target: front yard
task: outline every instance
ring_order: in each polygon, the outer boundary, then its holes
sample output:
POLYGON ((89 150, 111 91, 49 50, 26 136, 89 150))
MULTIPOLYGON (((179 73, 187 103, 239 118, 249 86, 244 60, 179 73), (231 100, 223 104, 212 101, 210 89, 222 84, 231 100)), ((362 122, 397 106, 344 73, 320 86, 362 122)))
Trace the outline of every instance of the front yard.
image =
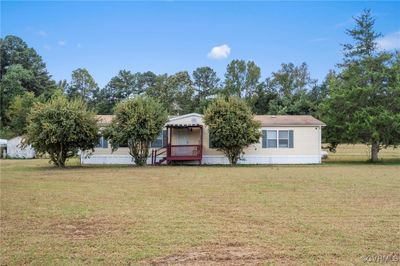
POLYGON ((334 164, 299 166, 190 167, 71 167, 60 171, 49 166, 46 160, 1 160, 1 263, 9 265, 33 264, 40 265, 87 264, 126 264, 147 263, 184 264, 252 264, 263 263, 290 264, 362 264, 366 259, 393 254, 399 255, 400 237, 400 165, 334 164))

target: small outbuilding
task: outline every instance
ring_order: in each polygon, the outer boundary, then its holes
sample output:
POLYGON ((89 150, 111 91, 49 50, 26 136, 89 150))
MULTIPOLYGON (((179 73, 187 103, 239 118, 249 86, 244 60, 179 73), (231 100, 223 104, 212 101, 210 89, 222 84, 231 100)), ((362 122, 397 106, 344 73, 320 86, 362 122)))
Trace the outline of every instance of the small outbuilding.
POLYGON ((6 157, 7 141, 6 139, 0 139, 0 158, 4 158, 6 157))
POLYGON ((33 149, 31 145, 28 145, 24 148, 22 144, 23 138, 22 136, 17 136, 7 141, 7 157, 10 158, 26 158, 24 159, 34 158, 36 154, 34 149, 33 149))

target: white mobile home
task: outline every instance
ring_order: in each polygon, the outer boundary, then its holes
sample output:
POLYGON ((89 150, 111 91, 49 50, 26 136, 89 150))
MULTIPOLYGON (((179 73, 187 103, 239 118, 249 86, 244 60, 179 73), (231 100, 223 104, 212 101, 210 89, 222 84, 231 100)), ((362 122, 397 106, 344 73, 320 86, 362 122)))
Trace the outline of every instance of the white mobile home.
POLYGON ((21 136, 17 136, 7 141, 7 157, 12 158, 26 158, 24 159, 34 158, 36 154, 34 149, 33 149, 31 145, 29 145, 25 147, 22 145, 23 138, 21 136))
MULTIPOLYGON (((243 157, 237 163, 244 164, 315 164, 321 162, 321 129, 325 124, 311 116, 305 115, 286 115, 282 116, 264 115, 258 115, 254 117, 261 123, 262 136, 259 142, 246 148, 243 157)), ((170 118, 157 140, 152 143, 148 164, 158 164, 176 161, 192 163, 209 164, 227 164, 228 160, 223 153, 214 148, 206 127, 203 122, 202 115, 194 113, 170 118)), ((113 153, 110 146, 105 139, 101 138, 98 145, 92 154, 82 153, 81 158, 82 164, 134 164, 127 147, 121 147, 113 153)), ((112 115, 108 116, 99 116, 100 126, 103 127, 112 122, 112 115)))

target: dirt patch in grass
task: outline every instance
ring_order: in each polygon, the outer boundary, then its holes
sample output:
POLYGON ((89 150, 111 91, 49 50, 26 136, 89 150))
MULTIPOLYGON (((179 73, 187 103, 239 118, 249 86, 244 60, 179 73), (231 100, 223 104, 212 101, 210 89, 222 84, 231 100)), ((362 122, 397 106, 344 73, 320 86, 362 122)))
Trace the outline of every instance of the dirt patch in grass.
POLYGON ((120 233, 124 228, 122 224, 115 221, 115 220, 99 217, 92 217, 88 218, 81 218, 71 219, 60 221, 56 223, 51 224, 49 229, 52 233, 60 235, 73 240, 84 240, 98 237, 99 236, 111 235, 120 233))
POLYGON ((270 260, 285 262, 285 264, 290 264, 290 258, 280 257, 261 247, 248 245, 241 243, 233 242, 235 243, 217 244, 210 244, 203 246, 197 247, 187 250, 183 250, 174 254, 142 262, 142 264, 161 265, 260 265, 270 260))

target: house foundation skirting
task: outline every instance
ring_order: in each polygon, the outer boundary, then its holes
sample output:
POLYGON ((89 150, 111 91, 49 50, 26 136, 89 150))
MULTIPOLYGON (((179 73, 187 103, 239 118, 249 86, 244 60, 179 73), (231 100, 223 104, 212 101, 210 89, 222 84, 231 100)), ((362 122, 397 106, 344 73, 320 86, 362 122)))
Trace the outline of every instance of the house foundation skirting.
MULTIPOLYGON (((261 155, 245 155, 236 163, 241 164, 316 164, 321 163, 321 158, 317 155, 275 155, 271 156, 261 155)), ((203 158, 203 164, 227 164, 229 163, 228 159, 224 156, 218 155, 219 156, 205 155, 203 158)))
MULTIPOLYGON (((238 161, 238 164, 316 164, 321 163, 321 159, 319 155, 276 155, 272 156, 260 155, 244 155, 242 159, 238 161)), ((96 165, 121 164, 119 165, 133 165, 134 163, 130 155, 92 155, 89 157, 85 157, 83 154, 81 157, 81 164, 96 165)), ((225 156, 221 155, 203 155, 202 164, 212 164, 216 165, 221 164, 228 164, 229 162, 225 156)), ((147 164, 151 164, 151 157, 147 159, 147 164)), ((191 164, 190 160, 188 163, 186 164, 191 164)), ((156 159, 161 160, 161 157, 156 159)))

